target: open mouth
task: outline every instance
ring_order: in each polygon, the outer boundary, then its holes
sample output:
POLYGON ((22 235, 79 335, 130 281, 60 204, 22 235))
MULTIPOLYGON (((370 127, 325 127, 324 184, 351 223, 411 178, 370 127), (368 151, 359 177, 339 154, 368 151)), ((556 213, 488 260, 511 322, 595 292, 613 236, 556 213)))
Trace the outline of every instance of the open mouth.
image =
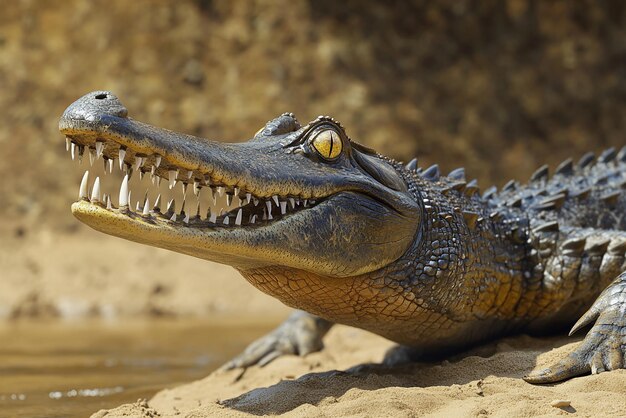
POLYGON ((165 155, 140 153, 109 138, 93 132, 66 136, 66 148, 73 160, 83 163, 87 160, 92 167, 91 180, 89 170, 84 173, 79 189, 79 202, 93 205, 117 215, 124 215, 138 221, 175 226, 198 228, 231 228, 261 226, 277 221, 318 204, 324 199, 308 199, 300 196, 286 195, 260 196, 240 179, 234 184, 226 184, 199 170, 187 170, 176 165, 165 155))

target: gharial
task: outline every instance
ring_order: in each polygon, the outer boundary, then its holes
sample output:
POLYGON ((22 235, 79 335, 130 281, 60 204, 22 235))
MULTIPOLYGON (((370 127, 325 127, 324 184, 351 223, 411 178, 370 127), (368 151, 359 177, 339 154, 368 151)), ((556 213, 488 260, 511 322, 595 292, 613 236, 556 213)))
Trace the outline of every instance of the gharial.
POLYGON ((86 173, 80 186, 79 200, 72 205, 72 214, 90 227, 111 235, 233 266, 255 287, 298 310, 276 330, 252 344, 227 367, 262 365, 285 353, 305 354, 322 349, 322 338, 334 322, 366 329, 412 349, 417 356, 456 351, 502 335, 518 332, 554 332, 573 325, 570 334, 588 325, 592 327, 580 345, 556 364, 524 376, 529 383, 554 382, 583 374, 623 368, 626 340, 626 150, 606 149, 597 159, 588 153, 576 163, 569 159, 560 164, 551 177, 547 165, 536 171, 525 186, 511 180, 498 192, 494 187, 480 195, 476 181, 466 181, 463 168, 442 176, 437 165, 421 170, 414 159, 405 166, 351 140, 341 125, 330 117, 319 117, 303 127, 290 112, 271 120, 248 141, 231 145, 165 130, 131 119, 116 95, 102 90, 83 96, 67 108, 58 123, 73 157, 102 158, 107 171, 118 165, 126 172, 121 185, 117 208, 97 178, 90 193, 86 173), (160 196, 151 208, 148 195, 134 210, 130 204, 128 180, 132 173, 150 174, 155 185, 164 177, 172 188, 181 183, 200 196, 197 209, 189 211, 171 201, 162 212, 160 196))

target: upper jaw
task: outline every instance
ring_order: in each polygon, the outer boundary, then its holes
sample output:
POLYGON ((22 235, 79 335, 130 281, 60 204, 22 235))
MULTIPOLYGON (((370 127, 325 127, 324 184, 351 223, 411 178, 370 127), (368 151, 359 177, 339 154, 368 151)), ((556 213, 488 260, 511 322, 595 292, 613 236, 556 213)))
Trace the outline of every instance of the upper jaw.
MULTIPOLYGON (((259 165, 250 164, 251 157, 258 156, 260 146, 256 143, 256 151, 245 144, 227 144, 183 134, 156 127, 130 119, 127 110, 112 92, 98 91, 83 96, 66 109, 59 122, 59 130, 66 135, 67 147, 74 157, 81 159, 89 156, 91 163, 103 157, 106 172, 118 167, 130 176, 138 171, 140 177, 149 173, 157 190, 162 178, 173 189, 180 181, 186 196, 188 187, 198 196, 202 189, 207 190, 214 205, 194 205, 185 209, 185 202, 177 209, 175 203, 159 202, 153 207, 148 207, 148 199, 137 202, 137 215, 142 215, 143 219, 158 224, 170 221, 201 228, 237 226, 266 223, 314 205, 324 197, 312 189, 295 189, 281 186, 280 182, 262 181, 262 175, 251 173, 251 169, 259 170, 259 165)), ((90 192, 86 176, 79 192, 79 200, 93 203, 112 212, 127 214, 133 212, 133 206, 126 198, 126 186, 120 187, 120 198, 117 206, 111 195, 90 192)), ((81 212, 94 213, 85 209, 85 205, 74 205, 73 212, 78 216, 81 212)), ((81 219, 89 224, 89 217, 85 215, 81 219)), ((156 191, 150 198, 154 202, 156 191)))
POLYGON ((267 143, 256 141, 233 144, 214 141, 176 132, 146 124, 129 118, 126 109, 111 92, 96 91, 83 96, 67 108, 59 121, 59 130, 66 135, 69 146, 80 156, 88 152, 109 162, 125 170, 141 171, 169 180, 172 171, 176 172, 176 180, 187 183, 197 182, 202 186, 221 186, 231 190, 235 188, 262 198, 271 198, 276 195, 304 199, 319 199, 332 194, 335 190, 323 181, 316 182, 314 176, 306 182, 288 182, 281 180, 280 172, 291 171, 297 178, 299 165, 286 155, 279 142, 267 143))

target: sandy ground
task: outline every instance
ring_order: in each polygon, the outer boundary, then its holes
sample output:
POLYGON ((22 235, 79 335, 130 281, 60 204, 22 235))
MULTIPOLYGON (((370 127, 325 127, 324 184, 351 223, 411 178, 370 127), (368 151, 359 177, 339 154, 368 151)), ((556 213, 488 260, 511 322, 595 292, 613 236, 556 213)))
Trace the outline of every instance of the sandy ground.
POLYGON ((393 368, 377 365, 391 344, 379 337, 347 327, 337 327, 328 337, 326 350, 303 358, 288 355, 261 369, 254 366, 242 375, 240 371, 216 372, 202 380, 158 393, 153 399, 94 414, 92 418, 172 416, 198 417, 244 417, 264 415, 323 417, 422 417, 509 417, 572 416, 581 417, 626 415, 626 370, 574 379, 558 385, 534 386, 521 381, 521 376, 537 364, 546 365, 574 347, 577 341, 561 337, 542 340, 523 336, 501 340, 449 361, 433 364, 418 364, 393 368), (558 407, 551 405, 556 401, 569 401, 569 406, 558 407))
MULTIPOLYGON (((325 351, 302 358, 288 355, 263 368, 251 368, 242 375, 240 371, 216 372, 202 380, 160 392, 150 400, 95 413, 95 417, 118 417, 181 416, 196 417, 269 415, 306 416, 439 416, 443 417, 458 416, 626 416, 626 370, 575 379, 554 386, 531 386, 519 378, 538 364, 546 365, 571 349, 579 340, 562 337, 539 339, 522 336, 498 341, 448 361, 391 368, 376 365, 393 344, 377 336, 348 327, 336 327, 327 337, 325 351), (572 406, 561 408, 550 406, 554 400, 569 400, 572 406)), ((113 321, 134 317, 211 317, 215 320, 244 323, 254 317, 276 323, 290 311, 287 307, 255 290, 231 268, 97 234, 82 225, 64 232, 47 228, 31 229, 15 221, 0 225, 1 242, 0 318, 13 321, 25 317, 57 318, 67 320, 103 316, 113 321)))

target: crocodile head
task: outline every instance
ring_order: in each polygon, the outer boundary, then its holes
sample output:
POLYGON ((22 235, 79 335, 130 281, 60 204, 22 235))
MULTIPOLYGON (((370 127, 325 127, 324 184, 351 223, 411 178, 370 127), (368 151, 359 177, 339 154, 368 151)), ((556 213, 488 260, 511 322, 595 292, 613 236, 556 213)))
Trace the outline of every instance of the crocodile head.
POLYGON ((69 106, 61 117, 59 125, 73 156, 87 154, 93 160, 104 159, 106 172, 118 166, 124 171, 118 199, 102 193, 106 182, 113 182, 113 176, 108 176, 91 187, 86 174, 80 187, 79 200, 72 205, 72 213, 85 224, 107 234, 233 266, 241 270, 278 266, 306 271, 327 277, 349 277, 376 270, 399 258, 411 244, 419 224, 419 210, 397 165, 349 139, 341 125, 329 117, 320 117, 304 126, 300 125, 292 114, 284 114, 269 122, 248 141, 241 143, 222 143, 166 130, 133 120, 116 96, 106 90, 87 94, 69 106), (165 209, 160 197, 156 205, 150 207, 148 200, 154 201, 161 178, 172 188, 184 188, 190 214, 172 203, 165 209), (133 173, 149 174, 155 184, 135 210, 129 200, 129 177, 133 173), (197 196, 186 192, 187 184, 197 196))

